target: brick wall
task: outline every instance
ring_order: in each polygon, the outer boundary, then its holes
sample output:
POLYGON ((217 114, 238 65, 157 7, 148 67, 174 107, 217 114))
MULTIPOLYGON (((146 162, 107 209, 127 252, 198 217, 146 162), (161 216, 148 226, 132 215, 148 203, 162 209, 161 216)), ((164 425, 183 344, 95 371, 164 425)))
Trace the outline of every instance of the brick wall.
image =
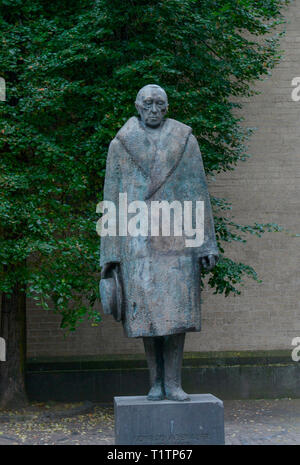
MULTIPOLYGON (((300 104, 291 100, 291 79, 300 75, 300 0, 296 0, 286 9, 287 32, 281 43, 281 48, 285 51, 283 59, 273 72, 272 77, 258 83, 257 89, 263 93, 246 102, 243 111, 246 125, 259 128, 249 143, 249 151, 253 156, 249 161, 240 164, 234 172, 218 176, 215 182, 210 184, 210 190, 214 195, 227 198, 232 202, 235 219, 238 223, 276 222, 288 229, 290 233, 267 233, 262 239, 250 238, 246 245, 233 244, 226 248, 230 257, 252 265, 263 280, 263 285, 247 280, 242 296, 226 298, 214 295, 208 290, 204 291, 202 316, 203 326, 201 333, 188 334, 186 345, 187 351, 255 350, 290 349, 292 337, 300 336, 300 275, 299 270, 300 256, 299 237, 293 237, 293 233, 300 233, 300 104)), ((124 338, 121 324, 115 323, 111 317, 104 317, 100 327, 92 327, 86 322, 73 334, 65 339, 59 329, 59 317, 36 308, 33 303, 29 301, 28 316, 28 356, 88 355, 143 352, 142 340, 124 338)))

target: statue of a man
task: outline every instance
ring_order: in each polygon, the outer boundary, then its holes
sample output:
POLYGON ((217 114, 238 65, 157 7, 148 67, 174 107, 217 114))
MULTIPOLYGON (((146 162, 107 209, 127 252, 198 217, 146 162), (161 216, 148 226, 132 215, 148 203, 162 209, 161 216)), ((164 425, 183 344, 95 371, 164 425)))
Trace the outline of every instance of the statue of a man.
MULTIPOLYGON (((186 231, 182 235, 175 233, 169 235, 151 234, 150 225, 148 234, 127 234, 122 225, 122 231, 113 236, 108 235, 101 238, 101 253, 102 279, 108 278, 117 272, 122 288, 121 317, 125 333, 129 337, 142 337, 144 344, 150 374, 151 388, 148 394, 148 400, 169 399, 179 401, 190 400, 181 387, 181 370, 185 333, 189 331, 201 331, 200 306, 200 277, 201 267, 211 270, 217 264, 218 254, 211 207, 200 150, 191 128, 173 119, 165 118, 168 108, 168 99, 165 91, 157 85, 147 85, 138 92, 135 104, 140 117, 131 117, 120 130, 110 144, 107 162, 104 193, 104 200, 112 201, 117 207, 117 218, 121 218, 124 213, 119 203, 119 194, 127 194, 127 202, 143 201, 151 212, 151 204, 162 205, 163 201, 186 206, 191 202, 202 201, 204 217, 202 222, 204 233, 202 243, 187 246, 186 231)), ((185 210, 192 214, 193 222, 197 221, 194 210, 185 210)))

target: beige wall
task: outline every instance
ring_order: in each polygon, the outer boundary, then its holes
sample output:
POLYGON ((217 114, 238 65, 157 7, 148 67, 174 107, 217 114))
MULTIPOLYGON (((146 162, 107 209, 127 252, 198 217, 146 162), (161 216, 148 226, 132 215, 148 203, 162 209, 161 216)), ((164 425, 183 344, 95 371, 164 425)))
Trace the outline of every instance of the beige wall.
MULTIPOLYGON (((262 94, 246 102, 243 111, 246 125, 259 128, 250 141, 249 150, 253 155, 249 161, 240 164, 234 172, 218 176, 216 182, 210 185, 210 190, 214 195, 226 198, 232 202, 235 219, 238 223, 276 222, 290 230, 290 234, 278 233, 267 233, 262 239, 250 238, 247 244, 230 244, 226 250, 228 256, 254 266, 264 284, 247 281, 241 296, 226 298, 214 295, 208 290, 204 291, 202 316, 203 326, 201 333, 188 334, 186 345, 188 351, 291 349, 291 338, 300 335, 300 237, 293 237, 292 233, 300 233, 300 102, 293 102, 291 98, 291 79, 300 75, 300 0, 296 0, 286 9, 287 33, 281 42, 281 49, 285 50, 283 59, 273 72, 273 76, 256 85, 262 94)), ((64 340, 59 325, 59 318, 55 315, 36 309, 30 302, 28 314, 28 346, 29 356, 88 355, 143 352, 141 340, 124 338, 121 325, 114 322, 111 317, 105 317, 99 327, 90 327, 88 323, 83 324, 76 332, 64 340)))

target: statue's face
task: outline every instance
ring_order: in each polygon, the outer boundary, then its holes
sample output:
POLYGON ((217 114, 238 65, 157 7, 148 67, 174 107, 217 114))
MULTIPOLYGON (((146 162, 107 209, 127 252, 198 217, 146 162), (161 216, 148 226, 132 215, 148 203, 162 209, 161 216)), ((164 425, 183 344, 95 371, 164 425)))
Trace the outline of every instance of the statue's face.
POLYGON ((150 86, 145 88, 137 103, 136 102, 136 107, 140 115, 141 119, 145 125, 154 128, 159 127, 162 121, 165 114, 167 113, 168 105, 166 94, 160 88, 150 87, 150 86))

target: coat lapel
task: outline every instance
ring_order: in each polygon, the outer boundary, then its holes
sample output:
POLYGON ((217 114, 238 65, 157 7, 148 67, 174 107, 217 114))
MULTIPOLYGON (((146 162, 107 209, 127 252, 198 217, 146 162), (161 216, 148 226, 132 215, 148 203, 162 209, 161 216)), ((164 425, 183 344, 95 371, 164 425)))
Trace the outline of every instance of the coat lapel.
POLYGON ((183 154, 189 136, 192 131, 190 127, 172 119, 166 119, 162 128, 160 138, 156 146, 147 135, 147 133, 140 122, 137 117, 131 117, 121 129, 116 136, 122 143, 132 159, 148 181, 148 193, 145 199, 148 199, 163 185, 166 180, 174 171, 178 165, 183 154))

